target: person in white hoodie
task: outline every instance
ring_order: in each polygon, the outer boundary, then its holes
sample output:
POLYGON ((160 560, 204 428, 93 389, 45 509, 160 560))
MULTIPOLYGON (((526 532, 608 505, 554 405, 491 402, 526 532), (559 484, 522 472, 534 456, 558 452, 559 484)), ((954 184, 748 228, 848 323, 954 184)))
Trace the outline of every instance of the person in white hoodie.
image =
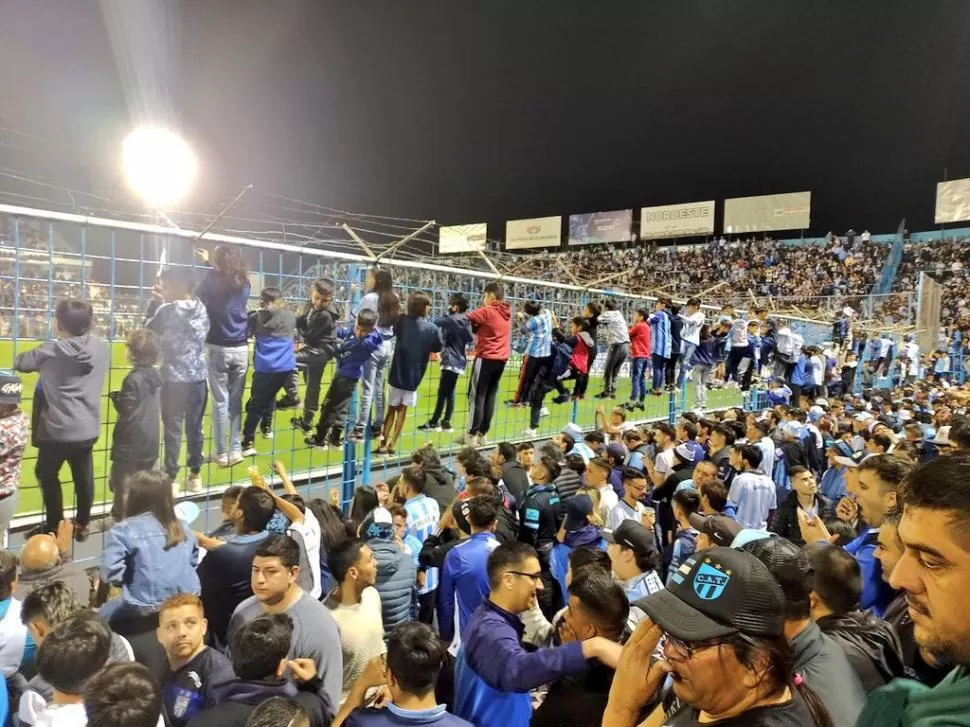
POLYGON ((682 362, 678 379, 678 387, 684 389, 687 375, 692 367, 691 362, 695 351, 700 341, 700 331, 705 322, 705 314, 700 310, 701 302, 699 298, 694 297, 687 301, 686 312, 678 313, 682 321, 681 336, 681 342, 682 362))
POLYGON ((599 323, 606 326, 608 346, 607 358, 604 371, 604 390, 595 397, 602 399, 616 397, 616 379, 623 364, 629 356, 630 340, 627 324, 623 315, 617 308, 616 300, 609 299, 604 302, 604 309, 599 318, 599 323))

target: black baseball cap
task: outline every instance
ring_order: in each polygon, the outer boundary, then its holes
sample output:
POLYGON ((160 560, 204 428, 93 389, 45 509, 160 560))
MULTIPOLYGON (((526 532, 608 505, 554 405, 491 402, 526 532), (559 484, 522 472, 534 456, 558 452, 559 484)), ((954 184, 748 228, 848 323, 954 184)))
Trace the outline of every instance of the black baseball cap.
POLYGON ((705 641, 739 633, 776 639, 783 634, 785 598, 780 587, 764 563, 750 553, 725 547, 718 547, 695 553, 670 574, 666 590, 657 592, 635 602, 663 631, 678 639, 689 642, 705 641))
POLYGON ((729 517, 721 515, 712 515, 706 516, 699 513, 692 513, 688 515, 689 524, 699 532, 707 535, 715 546, 729 547, 734 539, 743 528, 737 521, 729 517))
POLYGON ((593 512, 593 504, 591 498, 587 495, 581 493, 567 499, 566 504, 565 527, 567 531, 571 531, 580 529, 588 523, 588 516, 593 512))
POLYGON ((605 529, 601 531, 603 538, 609 543, 614 543, 640 554, 652 553, 657 551, 656 542, 652 532, 636 521, 631 519, 626 519, 614 530, 605 529))

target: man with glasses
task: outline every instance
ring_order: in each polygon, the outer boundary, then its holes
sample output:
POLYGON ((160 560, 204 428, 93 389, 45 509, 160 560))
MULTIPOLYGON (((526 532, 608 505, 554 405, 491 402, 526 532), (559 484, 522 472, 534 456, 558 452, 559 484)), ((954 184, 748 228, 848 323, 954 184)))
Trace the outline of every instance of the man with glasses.
POLYGON ((585 672, 588 659, 596 658, 614 667, 619 655, 620 645, 599 636, 529 653, 523 646, 521 640, 524 627, 519 615, 535 605, 538 591, 543 588, 541 565, 534 549, 522 542, 498 546, 489 556, 487 566, 490 588, 489 598, 478 607, 465 629, 455 668, 455 714, 477 725, 495 725, 503 727, 527 727, 532 716, 530 690, 566 675, 585 672))
POLYGON ((672 682, 674 701, 666 710, 659 706, 644 724, 672 727, 694 727, 709 723, 766 727, 831 724, 811 693, 802 693, 804 685, 791 669, 791 651, 784 637, 784 595, 764 565, 751 554, 728 548, 714 548, 692 555, 672 573, 670 587, 634 603, 648 614, 626 645, 614 678, 602 724, 612 727, 633 727, 641 723, 643 712, 668 674, 672 682), (661 641, 663 659, 654 658, 661 641))

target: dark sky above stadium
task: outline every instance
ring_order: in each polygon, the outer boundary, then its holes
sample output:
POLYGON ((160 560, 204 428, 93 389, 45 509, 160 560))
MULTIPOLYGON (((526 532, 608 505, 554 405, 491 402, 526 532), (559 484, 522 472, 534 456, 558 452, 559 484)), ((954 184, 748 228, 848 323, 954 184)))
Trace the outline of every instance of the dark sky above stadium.
POLYGON ((183 0, 0 0, 0 126, 53 138, 109 165, 135 108, 163 109, 178 118, 202 160, 201 189, 227 191, 245 184, 339 208, 452 223, 583 212, 807 189, 813 192, 813 232, 856 230, 892 231, 904 215, 913 229, 931 229, 936 181, 970 175, 970 3, 963 0, 698 0, 660 1, 520 0, 183 0), (134 40, 122 54, 111 52, 121 36, 134 40), (145 62, 153 46, 162 62, 145 62))

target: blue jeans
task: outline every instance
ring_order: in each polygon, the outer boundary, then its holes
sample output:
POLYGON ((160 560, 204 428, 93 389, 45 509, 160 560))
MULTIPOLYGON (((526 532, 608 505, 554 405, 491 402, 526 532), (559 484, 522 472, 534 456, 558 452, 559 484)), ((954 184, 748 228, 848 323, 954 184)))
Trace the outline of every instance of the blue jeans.
POLYGON ((208 365, 208 380, 212 405, 212 436, 216 455, 222 455, 241 451, 242 401, 249 362, 249 346, 225 347, 211 344, 206 346, 208 365))
POLYGON ((678 386, 683 390, 685 383, 687 374, 691 371, 692 367, 691 360, 696 349, 697 345, 691 342, 684 341, 682 344, 683 354, 681 362, 680 372, 678 378, 678 386))
POLYGON ((364 367, 362 382, 362 395, 360 401, 360 408, 357 413, 356 428, 363 429, 368 423, 372 403, 376 403, 376 414, 373 421, 375 431, 379 431, 383 424, 385 404, 385 382, 386 374, 392 360, 395 346, 395 338, 385 339, 381 348, 371 354, 370 358, 364 367))
POLYGON ((658 354, 651 354, 652 366, 652 384, 653 390, 658 391, 663 388, 667 359, 658 354))
POLYGON ((632 383, 631 400, 641 402, 645 399, 647 391, 646 386, 646 370, 649 359, 642 357, 632 359, 631 376, 632 383))

